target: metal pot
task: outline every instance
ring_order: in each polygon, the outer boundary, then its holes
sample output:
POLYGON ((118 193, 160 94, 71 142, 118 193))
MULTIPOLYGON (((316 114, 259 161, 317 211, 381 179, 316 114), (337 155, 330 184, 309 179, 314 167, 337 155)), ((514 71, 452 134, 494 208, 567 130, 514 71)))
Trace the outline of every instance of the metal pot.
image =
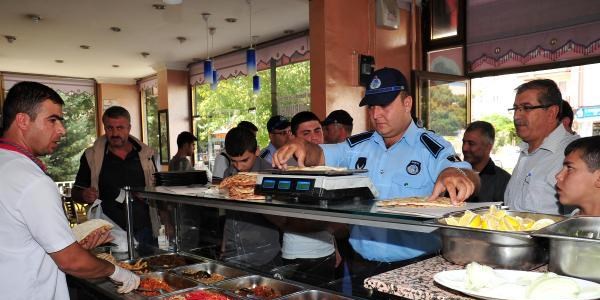
MULTIPOLYGON (((483 264, 496 268, 523 270, 532 270, 548 262, 548 244, 546 240, 532 237, 529 232, 513 232, 478 229, 447 225, 444 218, 436 219, 437 224, 441 227, 439 231, 442 238, 442 254, 445 259, 456 264, 465 265, 474 261, 483 264)), ((507 211, 507 215, 538 220, 544 218, 552 219, 557 222, 563 220, 561 216, 512 211, 507 211)), ((444 217, 463 215, 464 212, 455 212, 444 217)), ((488 211, 484 209, 473 211, 480 214, 488 211)))

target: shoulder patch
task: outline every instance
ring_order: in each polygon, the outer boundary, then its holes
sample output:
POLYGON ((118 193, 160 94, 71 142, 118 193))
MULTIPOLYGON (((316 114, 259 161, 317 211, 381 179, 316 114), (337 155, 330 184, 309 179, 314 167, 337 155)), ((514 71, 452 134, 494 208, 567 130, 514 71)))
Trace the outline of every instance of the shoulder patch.
POLYGON ((264 149, 260 155, 260 157, 264 159, 264 158, 270 154, 270 150, 268 149, 264 149))
POLYGON ((422 133, 420 137, 420 140, 432 155, 433 155, 436 159, 439 154, 445 147, 438 142, 427 134, 428 133, 422 133))
POLYGON ((368 140, 371 138, 374 132, 375 131, 369 131, 365 132, 348 137, 346 140, 349 146, 352 147, 356 146, 356 145, 368 140))

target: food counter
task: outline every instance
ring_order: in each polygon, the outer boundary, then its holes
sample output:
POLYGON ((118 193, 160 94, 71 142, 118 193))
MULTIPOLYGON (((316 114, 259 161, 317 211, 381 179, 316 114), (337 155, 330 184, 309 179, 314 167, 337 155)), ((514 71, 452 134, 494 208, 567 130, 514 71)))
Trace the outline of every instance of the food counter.
MULTIPOLYGON (((374 201, 354 199, 341 201, 335 200, 325 200, 306 202, 295 200, 266 199, 262 200, 230 200, 216 190, 205 187, 190 188, 170 187, 131 189, 135 197, 164 202, 170 205, 169 211, 173 217, 176 237, 173 241, 173 250, 184 255, 202 255, 207 252, 198 251, 198 241, 191 241, 190 236, 197 235, 195 226, 190 224, 190 216, 195 216, 198 211, 192 211, 193 208, 213 208, 315 220, 393 229, 427 232, 435 231, 439 225, 431 218, 416 217, 402 214, 386 213, 378 209, 374 201)), ((451 264, 439 256, 368 278, 364 283, 365 287, 373 290, 376 293, 365 298, 377 299, 471 299, 461 293, 441 288, 433 282, 432 277, 436 272, 463 268, 460 266, 451 264)), ((130 295, 122 296, 116 295, 114 286, 109 281, 95 282, 86 280, 83 284, 85 288, 100 292, 109 299, 132 299, 130 295)), ((263 275, 267 278, 285 278, 285 267, 273 272, 230 263, 226 265, 251 274, 263 275)), ((301 290, 319 292, 319 289, 300 283, 287 281, 289 283, 300 286, 301 290)), ((299 299, 317 299, 312 297, 299 299)))

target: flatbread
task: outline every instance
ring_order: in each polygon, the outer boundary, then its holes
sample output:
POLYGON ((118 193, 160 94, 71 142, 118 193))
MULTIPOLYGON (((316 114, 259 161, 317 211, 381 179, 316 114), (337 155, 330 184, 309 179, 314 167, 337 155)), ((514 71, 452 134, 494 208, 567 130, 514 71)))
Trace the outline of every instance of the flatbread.
POLYGON ((245 200, 263 200, 266 198, 262 195, 256 195, 254 194, 257 177, 258 173, 246 172, 242 172, 235 175, 226 178, 220 183, 219 188, 222 189, 226 189, 230 198, 234 199, 245 200))
POLYGON ((92 233, 97 230, 108 231, 113 228, 113 225, 109 222, 105 220, 101 219, 92 219, 83 223, 76 225, 71 229, 77 241, 80 242, 86 238, 92 233))
POLYGON ((345 171, 349 169, 345 167, 335 167, 322 165, 320 166, 303 167, 295 166, 289 166, 286 170, 293 171, 345 171))
POLYGON ((449 197, 439 197, 432 201, 426 201, 428 197, 410 197, 408 198, 400 198, 396 199, 384 200, 376 202, 376 205, 380 207, 405 207, 420 208, 424 208, 431 207, 429 208, 446 207, 458 207, 466 205, 464 202, 457 205, 454 205, 449 197))

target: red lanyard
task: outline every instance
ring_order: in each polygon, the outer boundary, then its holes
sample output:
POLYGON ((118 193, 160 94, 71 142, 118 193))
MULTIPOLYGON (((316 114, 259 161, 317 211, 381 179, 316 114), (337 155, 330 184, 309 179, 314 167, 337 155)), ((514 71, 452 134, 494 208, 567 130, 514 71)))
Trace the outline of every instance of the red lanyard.
POLYGON ((3 149, 19 153, 27 157, 31 160, 38 165, 43 172, 47 174, 47 168, 42 161, 35 156, 33 154, 22 147, 7 140, 8 139, 0 138, 0 149, 3 149))

